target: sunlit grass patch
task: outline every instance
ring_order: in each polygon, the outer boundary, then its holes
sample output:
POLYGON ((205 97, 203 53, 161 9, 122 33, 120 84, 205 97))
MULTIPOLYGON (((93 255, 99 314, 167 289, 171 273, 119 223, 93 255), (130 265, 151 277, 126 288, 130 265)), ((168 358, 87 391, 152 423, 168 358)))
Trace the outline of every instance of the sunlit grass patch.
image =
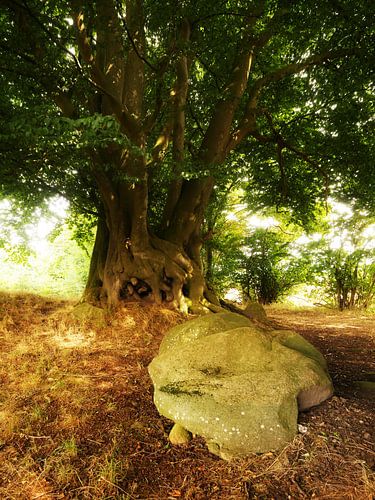
POLYGON ((76 441, 74 436, 71 437, 66 439, 61 443, 61 444, 57 450, 63 455, 66 456, 72 457, 76 457, 78 453, 78 449, 76 441))
POLYGON ((61 328, 55 332, 51 338, 51 341, 55 343, 58 347, 67 349, 68 348, 76 348, 87 347, 91 345, 95 339, 96 334, 93 330, 85 331, 74 328, 61 328))
POLYGON ((0 445, 5 442, 12 437, 13 433, 17 432, 19 424, 19 416, 11 409, 7 409, 3 410, 0 410, 0 445))
POLYGON ((88 471, 90 479, 90 484, 96 488, 98 498, 128 498, 127 493, 120 485, 123 482, 131 468, 130 462, 122 455, 116 439, 114 437, 104 450, 104 454, 93 456, 88 471))
POLYGON ((114 486, 123 478, 124 472, 124 466, 123 461, 119 459, 112 456, 107 456, 99 465, 97 472, 98 472, 98 477, 99 481, 103 480, 108 483, 110 483, 114 486))
POLYGON ((80 486, 79 467, 79 461, 77 458, 79 451, 74 435, 63 440, 46 456, 45 456, 42 462, 41 475, 56 487, 62 490, 66 488, 72 489, 71 488, 80 486))

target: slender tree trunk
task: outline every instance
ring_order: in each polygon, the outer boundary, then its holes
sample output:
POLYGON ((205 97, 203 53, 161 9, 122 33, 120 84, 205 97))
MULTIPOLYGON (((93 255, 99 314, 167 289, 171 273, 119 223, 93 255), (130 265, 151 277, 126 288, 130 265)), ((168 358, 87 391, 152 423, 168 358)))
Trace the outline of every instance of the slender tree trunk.
POLYGON ((205 267, 206 267, 205 271, 205 275, 207 283, 210 285, 213 278, 213 251, 212 247, 210 243, 208 243, 206 247, 206 252, 205 267))
POLYGON ((108 248, 109 234, 106 223, 103 217, 99 217, 98 220, 95 241, 91 257, 89 272, 86 287, 83 296, 83 300, 87 302, 96 302, 100 301, 103 284, 104 274, 108 248))

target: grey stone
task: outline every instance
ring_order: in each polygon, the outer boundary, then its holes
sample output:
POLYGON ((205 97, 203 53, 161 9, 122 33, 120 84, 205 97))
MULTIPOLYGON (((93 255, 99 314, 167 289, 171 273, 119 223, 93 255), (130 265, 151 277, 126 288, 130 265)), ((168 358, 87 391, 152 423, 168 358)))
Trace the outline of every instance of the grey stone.
POLYGON ((159 353, 184 344, 188 344, 202 337, 243 326, 249 326, 249 320, 244 316, 228 312, 225 313, 209 314, 200 317, 193 320, 187 321, 170 329, 163 339, 159 349, 159 353))
POLYGON ((295 350, 314 360, 323 367, 327 370, 327 363, 323 355, 316 348, 300 335, 295 332, 288 330, 273 330, 271 333, 273 337, 277 339, 281 344, 285 346, 295 350))
POLYGON ((155 389, 154 400, 159 412, 190 432, 204 437, 211 451, 226 459, 245 456, 253 452, 262 452, 279 449, 286 445, 297 434, 298 405, 304 410, 323 401, 332 394, 333 387, 320 353, 303 339, 293 332, 267 330, 251 323, 247 318, 233 313, 222 313, 208 315, 187 322, 172 329, 163 340, 159 354, 148 367, 155 389))

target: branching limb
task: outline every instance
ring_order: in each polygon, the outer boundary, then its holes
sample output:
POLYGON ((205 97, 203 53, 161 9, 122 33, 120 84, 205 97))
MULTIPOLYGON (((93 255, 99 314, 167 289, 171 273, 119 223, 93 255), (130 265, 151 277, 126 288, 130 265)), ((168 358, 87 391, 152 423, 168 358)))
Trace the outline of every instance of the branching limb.
POLYGON ((134 51, 139 59, 143 61, 153 72, 158 72, 159 68, 153 64, 140 52, 128 26, 125 16, 123 13, 122 4, 120 0, 116 0, 116 4, 118 13, 123 26, 125 31, 134 51))
POLYGON ((98 64, 92 49, 84 21, 84 14, 79 0, 71 0, 73 12, 73 18, 76 29, 78 47, 83 61, 90 67, 91 73, 91 77, 90 82, 103 94, 109 99, 113 112, 118 120, 124 132, 131 138, 138 132, 138 125, 136 121, 130 114, 126 107, 117 96, 113 94, 110 83, 100 68, 98 64))
POLYGON ((198 55, 197 60, 202 66, 206 71, 208 73, 211 75, 215 84, 216 89, 220 92, 222 91, 222 87, 223 87, 222 83, 219 81, 219 77, 218 76, 202 58, 203 57, 199 56, 198 55))
POLYGON ((337 50, 329 51, 319 54, 313 55, 300 62, 292 63, 270 72, 263 77, 258 79, 252 86, 249 91, 249 96, 244 114, 238 128, 231 136, 227 146, 227 154, 232 150, 249 134, 255 137, 256 127, 257 107, 262 91, 270 84, 281 80, 291 75, 296 74, 322 64, 328 61, 336 60, 345 57, 356 55, 360 49, 339 49, 337 50))
POLYGON ((223 92, 223 98, 216 106, 203 140, 201 150, 201 155, 203 162, 210 163, 220 162, 225 156, 225 147, 228 141, 235 112, 239 104, 246 87, 252 61, 252 49, 248 47, 244 47, 242 52, 238 57, 230 79, 226 87, 223 92))
MULTIPOLYGON (((174 98, 173 107, 173 146, 172 153, 174 174, 175 178, 171 182, 168 191, 166 203, 164 208, 163 219, 164 230, 169 226, 174 209, 178 201, 181 192, 182 180, 180 177, 181 166, 184 160, 185 154, 185 135, 186 115, 185 111, 187 102, 187 98, 189 77, 189 71, 191 63, 191 59, 183 52, 176 62, 176 80, 172 94, 174 98)), ((181 23, 179 31, 179 42, 186 46, 190 39, 191 31, 189 20, 185 19, 181 23)))
POLYGON ((28 15, 41 29, 47 36, 52 43, 57 46, 64 52, 72 59, 79 70, 82 71, 82 68, 78 59, 75 54, 68 50, 62 42, 62 41, 55 37, 51 31, 46 26, 33 11, 29 6, 26 0, 22 0, 21 3, 16 0, 3 0, 5 4, 9 7, 14 11, 22 12, 28 15))
POLYGON ((356 55, 360 51, 357 49, 338 49, 331 51, 327 51, 323 53, 313 55, 299 62, 292 63, 278 69, 269 73, 255 82, 250 92, 251 100, 254 101, 258 101, 260 95, 263 89, 271 83, 279 81, 288 76, 298 73, 329 61, 340 59, 344 57, 356 55))
MULTIPOLYGON (((12 49, 12 53, 33 68, 34 73, 33 75, 18 69, 8 68, 4 68, 4 71, 20 75, 27 78, 37 78, 41 86, 51 97, 66 117, 72 117, 76 115, 76 110, 71 99, 66 91, 60 90, 62 83, 59 76, 53 75, 52 80, 50 72, 47 76, 43 63, 47 50, 46 46, 42 44, 40 40, 37 40, 29 26, 30 19, 36 22, 41 29, 48 35, 48 39, 52 40, 56 44, 61 47, 61 42, 56 42, 52 34, 38 17, 29 7, 26 1, 22 3, 5 1, 5 3, 17 16, 18 23, 22 24, 24 30, 27 30, 30 42, 30 54, 17 49, 12 49)), ((0 47, 6 50, 8 48, 0 43, 0 47)), ((68 51, 71 56, 72 54, 68 51)))
POLYGON ((287 192, 287 183, 285 170, 285 166, 283 154, 283 143, 281 140, 277 142, 277 157, 280 174, 281 180, 281 193, 283 200, 286 196, 287 192))
POLYGON ((282 143, 284 148, 288 149, 293 152, 297 156, 314 167, 315 170, 323 177, 325 186, 325 197, 327 201, 329 194, 329 177, 328 173, 323 169, 319 163, 314 160, 305 152, 300 150, 293 145, 283 139, 282 143))

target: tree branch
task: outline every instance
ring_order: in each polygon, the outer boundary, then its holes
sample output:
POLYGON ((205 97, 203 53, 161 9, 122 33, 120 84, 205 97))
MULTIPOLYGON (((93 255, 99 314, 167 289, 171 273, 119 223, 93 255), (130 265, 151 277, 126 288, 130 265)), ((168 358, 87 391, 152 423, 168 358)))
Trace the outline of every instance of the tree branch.
POLYGON ((128 38, 138 58, 144 62, 152 71, 157 72, 158 72, 158 67, 157 67, 151 63, 140 53, 136 44, 133 37, 132 36, 125 18, 122 11, 121 1, 120 0, 116 0, 117 9, 119 16, 124 28, 128 38))
POLYGON ((68 50, 60 40, 55 37, 51 32, 45 25, 31 9, 25 0, 23 0, 23 6, 16 1, 12 2, 20 8, 25 10, 28 14, 38 25, 42 30, 48 36, 49 40, 65 52, 74 62, 80 72, 82 72, 82 68, 78 59, 75 54, 68 50))
POLYGON ((249 14, 246 12, 242 12, 223 11, 219 12, 216 12, 194 20, 192 22, 192 27, 194 27, 199 24, 209 19, 216 17, 226 16, 231 17, 240 17, 247 18, 251 17, 258 18, 259 16, 260 15, 253 14, 249 14))
POLYGON ((339 49, 335 50, 313 55, 300 62, 292 63, 278 69, 270 72, 266 75, 255 82, 250 89, 246 109, 244 113, 240 124, 238 128, 231 136, 226 149, 228 154, 232 150, 248 135, 252 135, 256 138, 256 125, 257 107, 260 96, 265 87, 271 83, 279 81, 288 76, 299 73, 310 68, 324 63, 328 61, 339 59, 357 54, 360 50, 356 49, 339 49))
POLYGON ((145 21, 142 0, 126 0, 126 18, 127 26, 131 33, 137 49, 137 51, 132 47, 128 49, 124 70, 124 79, 122 93, 122 101, 133 119, 137 126, 138 132, 144 121, 144 107, 145 85, 145 64, 143 60, 138 57, 137 52, 142 54, 145 50, 145 21))
POLYGON ((194 112, 191 102, 188 98, 187 100, 187 103, 189 112, 193 120, 202 136, 204 136, 204 132, 205 133, 197 117, 194 112))
MULTIPOLYGON (((185 110, 186 106, 189 81, 189 72, 191 60, 183 51, 176 62, 176 81, 172 93, 174 98, 173 113, 173 147, 172 151, 174 179, 171 180, 168 191, 167 198, 163 214, 163 223, 166 229, 168 227, 175 207, 181 192, 182 183, 182 179, 180 178, 181 168, 185 155, 185 135, 186 115, 185 110)), ((179 41, 184 47, 190 41, 191 29, 189 21, 185 18, 181 23, 179 30, 179 41)))
POLYGON ((281 180, 281 194, 283 199, 286 197, 287 191, 286 177, 285 170, 285 166, 283 154, 283 142, 284 141, 280 140, 277 143, 277 159, 280 172, 281 180))
POLYGON ((131 138, 138 132, 138 125, 135 119, 132 117, 127 108, 111 91, 108 80, 99 67, 93 53, 84 22, 84 15, 79 0, 71 0, 71 4, 73 9, 73 17, 76 29, 78 47, 83 60, 91 69, 92 79, 89 80, 97 89, 107 97, 111 105, 114 114, 119 122, 124 133, 131 138))
MULTIPOLYGON (((31 75, 19 70, 16 71, 9 68, 4 68, 4 70, 15 74, 19 74, 27 78, 37 79, 40 85, 44 88, 67 117, 73 117, 75 113, 75 108, 70 98, 66 92, 58 89, 60 83, 58 76, 54 82, 51 81, 51 74, 45 77, 43 65, 41 63, 45 54, 46 48, 42 46, 37 49, 32 45, 33 58, 28 54, 15 50, 11 50, 14 54, 24 60, 34 68, 38 70, 38 74, 31 75)), ((39 19, 37 15, 33 13, 25 1, 21 4, 15 1, 10 6, 14 13, 30 18, 35 21, 40 28, 48 35, 48 38, 61 47, 61 43, 56 41, 50 32, 39 19)), ((32 32, 29 26, 27 26, 27 33, 30 37, 30 40, 34 41, 32 32)), ((0 44, 0 47, 5 48, 3 44, 0 44)), ((66 51, 71 55, 70 51, 66 51)))
POLYGON ((206 163, 214 163, 223 161, 228 152, 227 146, 230 139, 230 133, 235 113, 239 105, 247 86, 255 48, 261 42, 254 37, 253 30, 258 18, 264 13, 265 5, 265 0, 261 0, 253 10, 247 9, 246 21, 242 37, 238 44, 238 55, 233 63, 233 69, 222 97, 215 108, 201 146, 200 153, 201 159, 206 163))
POLYGON ((252 61, 253 52, 246 41, 242 39, 241 44, 243 48, 236 61, 231 76, 227 85, 223 92, 223 98, 216 106, 211 119, 202 143, 200 154, 204 162, 209 163, 220 162, 225 156, 225 147, 228 141, 229 136, 235 112, 240 102, 242 96, 246 88, 252 61))
POLYGON ((288 149, 296 154, 300 158, 314 167, 320 174, 325 179, 326 190, 328 189, 329 181, 328 175, 322 167, 315 161, 310 158, 308 154, 300 150, 290 143, 283 138, 280 131, 276 127, 273 120, 271 113, 266 109, 264 108, 260 111, 265 115, 273 134, 273 138, 277 145, 277 155, 280 169, 283 177, 285 178, 284 160, 282 155, 282 151, 284 148, 288 149))
POLYGON ((220 93, 222 90, 222 84, 219 83, 219 79, 215 72, 213 71, 205 61, 203 61, 202 57, 198 56, 197 59, 198 61, 208 73, 212 76, 215 83, 216 88, 220 93))
POLYGON ((264 87, 273 82, 277 82, 290 75, 299 73, 307 69, 324 63, 330 61, 353 55, 358 54, 358 49, 339 49, 337 50, 329 51, 319 54, 313 55, 300 62, 292 63, 269 73, 255 82, 255 83, 250 90, 250 96, 249 103, 256 103, 264 87))

